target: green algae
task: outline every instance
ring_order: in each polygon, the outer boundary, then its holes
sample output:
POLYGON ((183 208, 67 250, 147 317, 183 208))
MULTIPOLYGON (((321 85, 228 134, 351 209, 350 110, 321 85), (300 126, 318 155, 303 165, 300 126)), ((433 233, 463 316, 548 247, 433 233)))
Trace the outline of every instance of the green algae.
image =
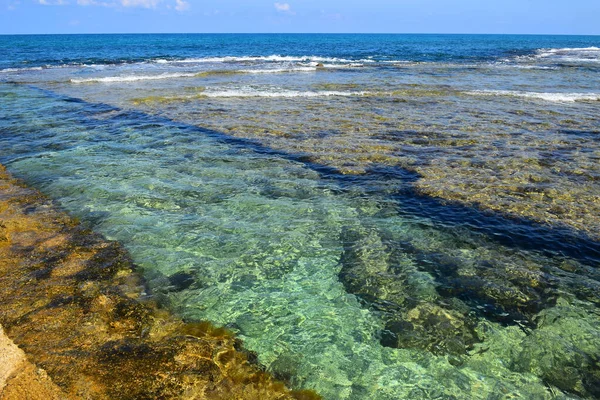
POLYGON ((192 95, 178 96, 159 96, 155 95, 138 98, 133 98, 129 101, 134 105, 138 106, 145 105, 165 105, 173 103, 183 102, 187 102, 204 98, 207 97, 202 93, 206 89, 202 87, 195 87, 188 90, 197 93, 192 95))
POLYGON ((245 74, 246 72, 238 70, 209 70, 211 71, 206 71, 200 72, 195 75, 195 77, 201 78, 210 77, 217 76, 215 77, 226 76, 230 76, 234 75, 245 74))
POLYGON ((362 89, 361 85, 357 83, 340 83, 327 82, 323 83, 320 83, 312 85, 312 88, 316 90, 335 91, 354 90, 358 89, 362 89))

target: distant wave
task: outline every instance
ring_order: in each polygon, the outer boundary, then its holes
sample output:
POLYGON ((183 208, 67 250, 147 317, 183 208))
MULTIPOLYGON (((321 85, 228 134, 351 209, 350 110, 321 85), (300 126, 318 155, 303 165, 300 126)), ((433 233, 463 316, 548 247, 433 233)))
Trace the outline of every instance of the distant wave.
POLYGON ((367 95, 369 92, 359 91, 352 92, 344 91, 305 91, 283 90, 258 90, 251 88, 240 88, 242 89, 218 90, 208 90, 202 94, 203 96, 215 98, 254 97, 279 98, 314 97, 320 97, 341 96, 345 97, 352 96, 360 96, 367 95))
POLYGON ((318 67, 292 67, 288 68, 264 69, 245 69, 238 71, 242 73, 259 74, 280 73, 303 72, 312 72, 317 71, 318 67))
POLYGON ((541 49, 536 52, 535 58, 553 60, 563 62, 571 62, 575 63, 580 62, 587 62, 600 63, 600 47, 587 47, 585 48, 557 48, 541 49))
POLYGON ((31 71, 35 71, 42 70, 45 68, 41 67, 28 67, 24 68, 8 68, 2 69, 1 68, 0 73, 10 73, 14 72, 31 71))
MULTIPOLYGON (((247 74, 270 74, 285 73, 308 72, 315 72, 321 68, 314 66, 308 66, 306 67, 298 67, 276 68, 267 69, 215 70, 210 70, 198 72, 165 73, 154 75, 127 75, 100 77, 84 78, 78 79, 76 78, 70 79, 70 82, 79 84, 84 83, 106 83, 129 82, 152 80, 174 79, 178 78, 195 77, 203 77, 224 75, 247 74)), ((327 69, 327 66, 322 67, 327 69)))
POLYGON ((127 82, 131 82, 149 80, 154 80, 169 79, 187 77, 193 77, 199 75, 196 73, 163 73, 165 74, 153 75, 138 75, 118 76, 100 77, 80 79, 71 79, 70 81, 73 83, 92 83, 96 82, 101 83, 127 82))
POLYGON ((560 68, 556 66, 538 65, 519 64, 509 63, 505 63, 510 61, 504 62, 499 62, 491 64, 488 64, 490 67, 504 69, 513 69, 534 70, 560 70, 560 68))
POLYGON ((224 63, 247 62, 302 62, 325 63, 376 63, 376 61, 371 59, 363 59, 355 60, 333 57, 311 56, 291 56, 272 55, 268 56, 237 56, 215 57, 191 58, 169 61, 173 63, 224 63))
POLYGON ((558 48, 542 49, 537 51, 541 54, 562 54, 569 53, 567 54, 574 53, 596 53, 600 54, 600 47, 590 46, 592 47, 580 48, 558 48))
POLYGON ((600 93, 559 93, 527 92, 503 90, 481 90, 477 91, 464 92, 471 95, 496 96, 498 95, 503 96, 511 96, 527 98, 538 99, 553 102, 565 102, 588 101, 600 101, 600 93))

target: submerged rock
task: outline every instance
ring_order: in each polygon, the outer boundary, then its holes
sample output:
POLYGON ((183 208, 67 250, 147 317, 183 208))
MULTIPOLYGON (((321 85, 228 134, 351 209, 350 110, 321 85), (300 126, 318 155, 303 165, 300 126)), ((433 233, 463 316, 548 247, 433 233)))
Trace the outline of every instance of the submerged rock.
POLYGON ((433 275, 436 279, 436 291, 445 298, 458 298, 473 308, 473 310, 491 320, 507 324, 534 325, 533 320, 538 312, 553 305, 557 294, 557 280, 550 275, 540 270, 538 265, 529 265, 523 259, 518 266, 513 265, 512 260, 503 262, 493 260, 469 261, 450 256, 445 254, 422 251, 409 243, 403 243, 399 245, 401 251, 409 255, 414 261, 416 267, 433 275))
POLYGON ((457 303, 445 302, 436 292, 433 280, 428 280, 408 263, 402 263, 403 255, 384 241, 376 230, 363 228, 352 229, 348 228, 343 231, 342 238, 344 250, 341 260, 342 267, 339 274, 339 278, 349 292, 355 294, 369 305, 383 312, 386 325, 381 335, 381 345, 392 347, 424 349, 436 354, 464 355, 478 339, 474 329, 476 323, 469 315, 469 309, 457 303))
POLYGON ((195 283, 195 276, 191 273, 182 271, 171 275, 168 278, 171 285, 174 291, 181 291, 187 289, 195 283))
POLYGON ((406 240, 402 241, 395 240, 391 235, 373 228, 360 226, 344 229, 341 238, 344 246, 339 277, 349 293, 355 294, 370 307, 381 311, 386 325, 380 342, 386 346, 424 349, 436 354, 465 355, 479 339, 475 331, 477 319, 482 317, 505 324, 532 328, 535 324, 535 318, 539 312, 553 306, 558 292, 558 280, 535 264, 522 260, 515 266, 512 259, 484 260, 463 259, 446 253, 423 250, 406 240))
POLYGON ((403 313, 393 315, 386 325, 386 343, 392 347, 411 348, 418 348, 425 349, 435 354, 441 355, 446 354, 458 356, 465 355, 479 339, 474 329, 475 323, 468 316, 450 308, 443 308, 436 304, 424 303, 403 313))
POLYGON ((539 376, 546 382, 563 390, 588 398, 600 398, 600 339, 597 328, 600 324, 600 316, 595 309, 584 312, 585 308, 577 308, 562 300, 555 307, 541 312, 538 319, 538 327, 522 342, 522 349, 515 361, 515 369, 520 371, 533 373, 539 376))
MULTIPOLYGON (((0 167, 0 260, 0 320, 10 338, 26 352, 28 358, 44 369, 67 398, 106 399, 176 398, 231 399, 318 399, 318 395, 309 391, 292 391, 248 360, 246 353, 239 351, 239 342, 226 330, 207 323, 186 323, 162 310, 153 302, 145 300, 144 283, 134 271, 135 266, 122 247, 80 227, 65 215, 56 211, 52 205, 37 192, 20 185, 0 167)), ((182 272, 167 278, 174 290, 191 286, 194 278, 182 272)))
POLYGON ((386 309, 393 306, 400 307, 406 302, 408 293, 401 276, 394 274, 390 269, 390 250, 382 241, 376 230, 372 230, 345 228, 342 234, 342 241, 344 245, 344 251, 340 260, 342 267, 339 273, 339 277, 349 293, 355 294, 362 299, 386 309))

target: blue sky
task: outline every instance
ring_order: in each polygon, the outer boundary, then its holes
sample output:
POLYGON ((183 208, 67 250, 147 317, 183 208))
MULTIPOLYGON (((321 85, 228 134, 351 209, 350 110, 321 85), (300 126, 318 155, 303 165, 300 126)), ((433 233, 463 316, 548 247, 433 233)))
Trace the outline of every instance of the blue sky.
POLYGON ((555 34, 600 34, 600 0, 384 0, 281 0, 277 1, 253 0, 0 0, 0 33, 83 33, 208 32, 348 32, 419 33, 532 33, 555 34))

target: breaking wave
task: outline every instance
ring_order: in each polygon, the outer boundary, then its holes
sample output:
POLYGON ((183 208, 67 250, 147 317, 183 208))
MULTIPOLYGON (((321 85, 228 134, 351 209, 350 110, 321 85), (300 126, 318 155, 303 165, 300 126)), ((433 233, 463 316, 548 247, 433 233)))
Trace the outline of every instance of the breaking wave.
POLYGON ((543 100, 553 102, 565 102, 588 101, 600 101, 600 93, 555 93, 533 92, 529 92, 505 90, 479 90, 475 91, 464 92, 471 95, 496 96, 510 96, 543 100))

